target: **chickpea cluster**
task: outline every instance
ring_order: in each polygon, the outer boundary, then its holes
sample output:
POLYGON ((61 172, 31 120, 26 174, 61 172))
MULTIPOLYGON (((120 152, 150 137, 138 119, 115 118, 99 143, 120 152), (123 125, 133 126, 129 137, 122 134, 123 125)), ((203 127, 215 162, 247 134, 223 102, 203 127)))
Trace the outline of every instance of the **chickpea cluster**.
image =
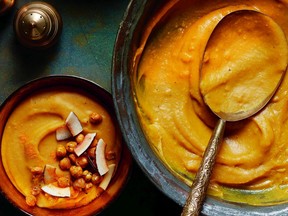
MULTIPOLYGON (((82 142, 84 138, 84 134, 80 134, 75 137, 75 141, 70 141, 65 144, 67 145, 58 144, 56 150, 56 155, 59 161, 59 166, 61 170, 70 172, 71 182, 67 181, 68 182, 62 181, 59 185, 59 180, 58 183, 59 187, 66 187, 71 185, 75 190, 82 191, 86 191, 90 189, 94 185, 99 185, 103 178, 99 173, 90 166, 88 157, 95 163, 96 152, 96 147, 98 140, 95 138, 92 143, 86 151, 86 152, 78 157, 74 152, 74 150, 78 144, 82 142)), ((116 159, 108 156, 111 155, 107 153, 106 160, 116 159)))
MULTIPOLYGON (((98 186, 104 178, 98 173, 97 169, 94 169, 89 163, 89 159, 94 165, 96 158, 96 148, 98 141, 96 137, 86 151, 81 155, 79 157, 75 154, 74 150, 78 144, 80 144, 84 139, 85 135, 83 133, 79 133, 73 140, 68 141, 65 145, 59 143, 56 148, 56 156, 59 163, 59 168, 64 171, 68 171, 70 174, 70 176, 57 177, 57 186, 62 188, 69 187, 73 187, 74 190, 87 192, 93 185, 98 186)), ((32 175, 32 185, 31 194, 26 197, 26 203, 30 206, 35 206, 37 201, 37 197, 41 192, 41 184, 43 184, 44 168, 42 167, 32 167, 30 171, 32 175)), ((95 124, 100 124, 102 121, 102 116, 96 113, 92 113, 89 117, 90 123, 95 124)), ((116 153, 112 151, 108 151, 105 156, 107 160, 114 160, 116 157, 116 153)))

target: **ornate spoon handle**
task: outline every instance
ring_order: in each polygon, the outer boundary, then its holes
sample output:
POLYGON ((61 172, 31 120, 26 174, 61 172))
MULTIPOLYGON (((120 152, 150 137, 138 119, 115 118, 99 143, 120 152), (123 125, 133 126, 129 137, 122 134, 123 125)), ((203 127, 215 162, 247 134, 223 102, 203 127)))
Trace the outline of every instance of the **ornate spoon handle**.
POLYGON ((213 168, 220 145, 222 141, 225 129, 226 121, 221 119, 219 119, 205 151, 204 156, 198 171, 192 185, 192 188, 183 209, 181 216, 198 216, 200 213, 204 199, 205 199, 207 189, 209 185, 210 176, 211 176, 213 168))

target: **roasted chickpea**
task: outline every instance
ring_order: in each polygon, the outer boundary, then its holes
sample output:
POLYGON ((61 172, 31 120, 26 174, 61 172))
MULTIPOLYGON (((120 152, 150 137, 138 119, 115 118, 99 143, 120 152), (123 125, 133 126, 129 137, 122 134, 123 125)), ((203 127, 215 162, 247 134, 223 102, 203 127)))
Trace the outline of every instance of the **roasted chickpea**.
POLYGON ((90 171, 86 170, 84 171, 83 172, 83 177, 86 182, 87 182, 91 181, 92 177, 92 173, 90 171))
POLYGON ((32 183, 33 185, 37 185, 40 184, 40 183, 43 179, 43 175, 41 174, 42 175, 36 174, 38 175, 32 175, 32 183))
POLYGON ((87 175, 90 171, 88 170, 84 170, 82 174, 83 176, 87 175))
POLYGON ((71 163, 69 158, 68 157, 64 157, 66 158, 61 159, 59 163, 59 167, 63 170, 69 170, 71 166, 71 163))
POLYGON ((26 197, 25 201, 26 199, 26 204, 31 207, 34 207, 36 204, 37 199, 36 198, 34 195, 30 195, 26 196, 26 197))
POLYGON ((65 146, 59 144, 58 146, 57 144, 56 151, 56 155, 58 158, 62 158, 65 157, 67 152, 65 146))
POLYGON ((94 139, 89 147, 89 148, 96 147, 98 142, 98 140, 99 139, 95 138, 94 139))
POLYGON ((40 194, 41 190, 40 186, 37 185, 37 186, 32 187, 31 194, 31 195, 36 196, 40 194))
POLYGON ((71 153, 73 153, 76 146, 77 146, 77 142, 73 141, 71 141, 67 143, 66 146, 66 150, 71 153))
POLYGON ((95 157, 96 159, 96 147, 91 147, 93 148, 88 148, 87 152, 88 156, 94 159, 95 157))
POLYGON ((80 178, 82 175, 83 171, 81 167, 79 166, 74 166, 76 165, 70 167, 70 172, 71 176, 73 176, 75 178, 80 178))
POLYGON ((76 179, 73 183, 73 188, 77 190, 81 190, 85 188, 86 184, 85 180, 83 178, 80 178, 76 179))
POLYGON ((76 162, 77 157, 76 154, 72 153, 70 154, 68 155, 70 156, 68 156, 72 164, 75 164, 76 162))
POLYGON ((71 186, 70 185, 70 181, 68 177, 60 177, 59 179, 58 177, 57 183, 58 181, 58 186, 62 188, 67 187, 71 186))
POLYGON ((91 180, 92 184, 96 185, 100 184, 101 180, 102 182, 102 177, 99 175, 94 173, 92 176, 91 180))
POLYGON ((89 183, 86 183, 85 188, 86 193, 89 189, 93 187, 93 185, 90 181, 89 183))
POLYGON ((109 151, 105 154, 105 158, 108 160, 112 160, 116 159, 116 153, 113 151, 109 151))
POLYGON ((81 156, 77 158, 76 161, 76 165, 80 166, 81 168, 85 168, 88 164, 89 163, 88 160, 87 156, 81 156))
POLYGON ((31 169, 31 173, 34 175, 41 175, 44 171, 43 167, 41 167, 35 166, 37 167, 32 167, 31 169))
POLYGON ((90 123, 94 124, 98 124, 102 122, 102 116, 99 114, 94 112, 89 115, 89 119, 90 123))
POLYGON ((81 133, 78 135, 77 135, 75 139, 78 144, 82 142, 83 141, 85 136, 81 133))

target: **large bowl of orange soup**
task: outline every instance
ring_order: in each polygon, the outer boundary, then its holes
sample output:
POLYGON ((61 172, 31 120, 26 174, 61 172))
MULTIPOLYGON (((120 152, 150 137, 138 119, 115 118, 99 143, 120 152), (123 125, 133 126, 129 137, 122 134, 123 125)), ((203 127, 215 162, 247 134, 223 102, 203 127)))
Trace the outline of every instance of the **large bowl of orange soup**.
POLYGON ((69 76, 50 76, 34 80, 21 87, 8 97, 1 106, 0 113, 1 122, 0 127, 1 140, 0 171, 0 191, 15 207, 28 215, 94 215, 99 213, 118 197, 126 183, 129 175, 132 160, 129 151, 125 146, 115 116, 111 95, 105 90, 94 82, 79 77, 69 76))
MULTIPOLYGON (((125 138, 134 157, 140 166, 154 184, 169 197, 179 204, 183 206, 211 135, 217 119, 204 102, 199 89, 199 79, 204 50, 215 27, 222 19, 231 13, 240 10, 247 10, 256 11, 266 15, 279 25, 287 41, 288 35, 288 1, 262 0, 238 0, 234 1, 222 0, 207 0, 135 1, 131 1, 119 30, 116 42, 113 61, 112 92, 117 116, 125 138)), ((228 123, 222 145, 216 161, 207 194, 207 198, 203 206, 202 213, 208 215, 286 215, 288 211, 288 168, 287 151, 288 147, 287 116, 288 99, 287 95, 288 85, 288 78, 286 74, 275 95, 265 107, 255 115, 243 121, 228 123)), ((253 66, 259 68, 269 68, 278 58, 274 61, 268 60, 262 64, 253 66)), ((241 50, 234 53, 226 53, 225 58, 233 58, 237 55, 241 56, 241 50)), ((220 78, 235 79, 235 84, 240 76, 229 76, 224 73, 220 78)), ((244 64, 240 61, 235 61, 233 68, 243 68, 244 64)), ((281 49, 277 55, 287 58, 287 53, 281 49)), ((258 59, 262 52, 251 56, 251 59, 258 59)), ((218 52, 225 53, 225 36, 223 46, 218 52)), ((261 25, 256 25, 257 29, 262 29, 261 25)), ((257 41, 255 37, 247 40, 257 41)), ((243 40, 249 35, 244 33, 243 40)), ((213 83, 218 80, 209 80, 213 83)), ((220 66, 222 61, 218 59, 220 66)), ((269 83, 267 76, 265 81, 269 83)))

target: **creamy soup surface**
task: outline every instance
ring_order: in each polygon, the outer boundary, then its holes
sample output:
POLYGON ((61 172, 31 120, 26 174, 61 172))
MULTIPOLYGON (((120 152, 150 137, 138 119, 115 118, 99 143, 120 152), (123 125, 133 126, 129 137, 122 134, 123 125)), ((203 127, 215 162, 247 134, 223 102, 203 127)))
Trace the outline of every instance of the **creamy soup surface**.
MULTIPOLYGON (((115 159, 106 162, 118 165, 121 148, 121 140, 115 126, 115 123, 111 115, 100 101, 79 90, 67 88, 53 88, 34 93, 23 101, 14 109, 7 122, 4 131, 1 144, 1 151, 4 168, 9 178, 13 184, 26 198, 30 196, 36 181, 31 172, 33 168, 38 167, 43 168, 47 165, 55 167, 57 178, 66 177, 71 181, 73 180, 68 170, 61 170, 56 151, 58 146, 63 144, 64 148, 69 141, 74 141, 76 138, 71 138, 61 141, 56 141, 55 131, 64 124, 67 117, 71 111, 75 113, 79 119, 83 128, 82 134, 95 133, 97 139, 103 139, 107 145, 106 152, 110 151, 115 153, 115 159), (92 124, 89 120, 90 113, 99 113, 102 117, 102 121, 98 124, 92 124)), ((74 190, 70 182, 71 197, 57 197, 46 194, 42 191, 36 195, 37 201, 36 205, 39 207, 55 209, 60 209, 80 207, 89 203, 103 193, 103 189, 95 185, 86 190, 74 190)), ((39 184, 44 184, 41 180, 39 184)))
MULTIPOLYGON (((200 67, 205 47, 212 32, 221 19, 232 12, 243 9, 259 11, 271 17, 281 28, 286 38, 288 37, 288 1, 264 0, 237 0, 233 1, 223 0, 209 0, 205 1, 195 0, 179 0, 177 1, 169 1, 151 21, 147 27, 135 56, 135 69, 132 74, 138 115, 148 141, 156 153, 172 172, 179 178, 190 185, 202 159, 203 154, 210 138, 217 118, 204 103, 200 90, 199 81, 200 67)), ((265 205, 288 202, 288 120, 287 116, 288 106, 288 77, 285 76, 280 87, 268 105, 256 115, 246 120, 228 123, 224 139, 213 173, 209 190, 209 194, 232 202, 248 203, 252 205, 265 205)), ((278 56, 260 60, 261 64, 255 65, 259 70, 273 68, 273 64, 280 59, 287 58, 287 50, 280 46, 275 50, 279 51, 278 56)), ((234 75, 220 74, 230 82, 236 84, 241 80, 241 74, 234 75)), ((227 58, 240 56, 246 49, 240 49, 235 52, 227 52, 227 58)), ((257 42, 256 34, 248 34, 249 44, 252 46, 253 42, 261 47, 257 42)), ((233 69, 246 68, 240 60, 233 64, 233 69)), ((251 52, 251 59, 255 59, 251 64, 261 58, 256 52, 251 52)), ((263 81, 268 82, 275 78, 272 72, 270 77, 264 77, 263 81)), ((218 52, 225 52, 225 41, 222 49, 218 52)), ((256 83, 252 82, 246 86, 249 88, 256 83)), ((222 68, 221 59, 216 59, 222 68)), ((261 32, 261 26, 259 26, 257 31, 261 32)), ((211 84, 217 80, 210 80, 211 84)))

